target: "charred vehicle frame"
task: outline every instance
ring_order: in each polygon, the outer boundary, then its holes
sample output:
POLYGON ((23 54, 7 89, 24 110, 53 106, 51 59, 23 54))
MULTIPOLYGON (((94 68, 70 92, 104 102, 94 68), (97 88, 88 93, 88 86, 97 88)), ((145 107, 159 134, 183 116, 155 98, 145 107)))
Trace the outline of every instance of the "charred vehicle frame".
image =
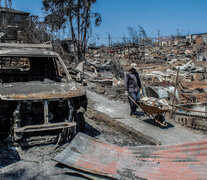
POLYGON ((83 114, 87 107, 87 102, 86 93, 82 87, 82 85, 79 85, 71 80, 66 66, 63 61, 57 53, 45 49, 33 48, 0 49, 0 132, 1 138, 5 138, 9 133, 15 142, 30 137, 34 137, 47 135, 54 136, 61 132, 65 132, 65 135, 74 134, 80 131, 84 131, 85 126, 85 122, 83 114))

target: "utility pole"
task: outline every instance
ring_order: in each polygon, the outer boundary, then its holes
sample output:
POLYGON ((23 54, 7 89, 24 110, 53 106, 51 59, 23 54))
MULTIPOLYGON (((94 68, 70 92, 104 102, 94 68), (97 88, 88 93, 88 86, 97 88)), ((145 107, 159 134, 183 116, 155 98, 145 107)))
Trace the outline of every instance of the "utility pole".
POLYGON ((158 28, 158 39, 160 36, 160 30, 158 28))
POLYGON ((180 69, 178 67, 176 79, 174 87, 174 91, 173 95, 172 104, 171 116, 171 120, 173 118, 174 108, 173 110, 174 106, 174 105, 176 97, 176 93, 179 83, 179 73, 180 69))
POLYGON ((107 50, 109 54, 111 49, 111 47, 110 49, 111 45, 111 38, 110 33, 107 32, 108 36, 108 47, 107 50))
POLYGON ((108 45, 110 48, 111 44, 111 37, 109 33, 108 34, 108 45))
POLYGON ((177 27, 176 31, 177 29, 177 38, 179 35, 179 29, 177 27))

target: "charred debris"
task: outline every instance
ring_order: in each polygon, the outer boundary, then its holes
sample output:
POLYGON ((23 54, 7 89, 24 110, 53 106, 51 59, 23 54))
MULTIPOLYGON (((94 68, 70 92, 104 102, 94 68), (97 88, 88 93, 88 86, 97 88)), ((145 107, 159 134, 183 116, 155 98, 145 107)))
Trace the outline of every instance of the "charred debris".
MULTIPOLYGON (((0 7, 0 153, 0 165, 14 163, 20 160, 18 152, 25 154, 24 151, 19 151, 15 143, 24 146, 34 146, 34 151, 45 152, 41 149, 35 149, 35 145, 56 143, 56 146, 48 146, 53 156, 58 155, 54 150, 61 141, 68 142, 79 132, 83 132, 88 129, 92 135, 100 133, 88 123, 92 121, 99 130, 108 129, 112 130, 110 138, 114 141, 115 134, 120 131, 113 129, 114 127, 122 131, 119 136, 136 145, 137 141, 135 133, 128 129, 122 124, 117 125, 104 114, 94 113, 91 106, 87 113, 88 103, 86 92, 88 90, 106 96, 109 100, 118 100, 126 103, 128 99, 124 93, 124 72, 128 71, 129 66, 133 63, 140 75, 143 86, 143 92, 147 95, 146 102, 150 99, 160 100, 170 106, 170 118, 187 128, 197 129, 202 133, 207 133, 207 123, 206 119, 207 109, 207 76, 206 72, 207 64, 207 33, 193 34, 185 36, 178 35, 153 38, 148 37, 143 27, 139 26, 138 30, 128 27, 129 37, 123 37, 122 43, 113 43, 109 33, 108 46, 87 45, 92 22, 88 18, 89 14, 94 18, 97 26, 102 22, 99 14, 91 12, 91 4, 78 4, 80 8, 87 10, 82 15, 80 9, 75 9, 76 14, 81 15, 82 19, 78 16, 70 18, 77 22, 77 27, 71 25, 72 38, 60 39, 54 37, 50 30, 60 29, 66 22, 57 25, 54 21, 56 17, 51 12, 60 10, 53 4, 48 8, 50 1, 44 0, 44 7, 48 14, 43 23, 39 18, 28 13, 8 8, 0 7), (74 33, 74 29, 78 29, 78 34, 74 33), (89 119, 86 124, 84 117, 89 119), (100 119, 105 119, 103 124, 100 119)), ((87 142, 86 135, 80 133, 76 137, 76 141, 86 145, 80 148, 84 155, 86 146, 93 152, 94 143, 101 145, 98 140, 90 139, 91 144, 87 142)), ((71 148, 72 154, 79 153, 79 144, 74 143, 75 147, 71 148)), ((115 146, 102 143, 104 147, 114 147, 116 151, 120 149, 115 146)), ((64 157, 60 159, 56 159, 59 163, 68 160, 64 157)), ((51 159, 49 154, 44 157, 51 159)), ((119 174, 120 178, 127 175, 119 174)), ((74 10, 69 8, 66 12, 74 10)), ((35 153, 31 150, 31 155, 35 153)))
POLYGON ((206 120, 206 93, 207 83, 206 79, 207 55, 206 40, 207 34, 203 33, 204 34, 194 34, 187 36, 173 36, 161 37, 154 39, 146 37, 143 37, 139 44, 134 43, 118 44, 113 44, 107 47, 89 47, 86 56, 83 67, 80 63, 71 73, 82 71, 83 83, 88 84, 89 88, 108 97, 110 99, 122 100, 124 102, 128 101, 124 95, 123 84, 123 73, 128 70, 129 64, 134 63, 136 65, 144 86, 144 90, 148 97, 163 98, 173 107, 173 111, 171 117, 173 116, 176 122, 188 127, 201 130, 206 133, 207 127, 206 120))
MULTIPOLYGON (((1 19, 0 37, 1 75, 1 84, 2 113, 1 128, 8 134, 12 131, 14 140, 22 139, 22 131, 30 133, 42 128, 38 126, 43 123, 42 129, 46 131, 48 122, 52 121, 54 126, 48 128, 57 129, 55 123, 60 122, 59 130, 70 126, 65 121, 73 121, 81 106, 86 111, 87 101, 84 90, 80 88, 84 85, 96 92, 104 95, 111 99, 121 100, 124 102, 128 101, 124 94, 123 85, 123 80, 124 72, 127 71, 130 64, 134 63, 140 74, 144 86, 144 90, 148 97, 163 98, 173 105, 177 104, 182 110, 174 108, 173 114, 178 116, 175 120, 183 125, 202 130, 206 133, 207 127, 205 120, 205 104, 207 95, 206 90, 207 85, 206 78, 206 67, 207 55, 206 40, 207 34, 194 34, 186 36, 169 36, 154 38, 148 38, 143 28, 139 26, 138 30, 128 27, 129 37, 123 37, 122 43, 112 43, 110 37, 108 46, 90 46, 84 47, 84 52, 77 61, 77 54, 80 50, 77 45, 79 40, 70 39, 47 41, 51 39, 51 34, 46 31, 49 21, 53 17, 47 16, 47 23, 41 23, 37 17, 31 16, 29 13, 0 7, 1 19), (69 87, 65 87, 63 83, 72 82, 69 87), (18 128, 18 136, 13 130, 18 128), (4 110, 10 108, 10 113, 4 110), (36 125, 32 129, 30 125, 36 125), (16 89, 12 93, 12 88, 16 89), (27 42, 33 42, 29 45, 27 42), (37 45, 33 43, 42 43, 37 45)), ((80 114, 80 119, 85 119, 80 114)))
MULTIPOLYGON (((206 90, 207 85, 206 78, 206 67, 207 55, 206 40, 207 34, 194 34, 186 36, 169 36, 154 38, 148 38, 143 27, 139 26, 138 30, 128 27, 128 37, 124 37, 121 43, 113 43, 109 34, 109 42, 108 46, 84 46, 90 34, 83 34, 88 32, 88 29, 82 32, 80 27, 78 34, 74 33, 71 39, 58 40, 48 41, 55 37, 46 30, 49 28, 53 29, 61 28, 65 22, 61 24, 51 24, 54 17, 50 14, 52 9, 58 11, 56 5, 47 6, 49 1, 44 1, 44 7, 48 15, 45 19, 45 22, 40 22, 38 18, 30 15, 29 13, 16 10, 9 8, 0 8, 1 19, 0 30, 0 36, 1 84, 2 113, 1 128, 7 133, 12 130, 14 139, 21 139, 22 131, 32 132, 39 128, 39 124, 44 124, 43 130, 48 128, 47 123, 51 121, 63 123, 57 128, 61 129, 65 126, 71 126, 64 124, 65 119, 70 122, 75 117, 74 112, 79 112, 80 107, 86 110, 87 102, 84 90, 80 88, 83 85, 96 92, 104 95, 111 99, 119 99, 126 103, 127 99, 124 94, 123 85, 123 80, 124 72, 127 71, 130 64, 134 63, 140 74, 144 86, 144 90, 148 97, 165 98, 169 104, 177 104, 185 110, 174 109, 173 114, 179 115, 177 121, 184 125, 206 131, 205 117, 206 90), (74 83, 69 83, 70 87, 65 87, 64 83, 71 82, 72 78, 74 83), (21 135, 15 135, 14 130, 16 127, 21 135), (34 129, 30 127, 23 126, 35 125, 34 129), (42 43, 37 46, 33 43, 42 43), (59 111, 57 107, 64 109, 59 111), (80 37, 86 38, 81 41, 80 37), (4 110, 10 108, 9 112, 4 110), (76 55, 82 52, 80 56, 76 55), (80 44, 83 40, 84 44, 80 44), (15 91, 11 91, 14 87, 15 91), (197 112, 201 107, 201 111, 197 112)), ((99 24, 102 20, 98 14, 94 17, 99 24)), ((85 20, 79 19, 78 24, 85 20)), ((92 13, 89 6, 88 13, 92 13)), ((84 8, 84 5, 79 7, 84 8)))

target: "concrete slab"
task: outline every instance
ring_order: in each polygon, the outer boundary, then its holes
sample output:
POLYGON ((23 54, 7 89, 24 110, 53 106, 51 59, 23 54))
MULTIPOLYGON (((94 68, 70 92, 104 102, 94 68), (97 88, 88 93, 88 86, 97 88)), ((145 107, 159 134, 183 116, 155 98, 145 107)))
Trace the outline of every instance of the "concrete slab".
POLYGON ((111 118, 115 118, 116 121, 121 122, 138 131, 147 136, 153 137, 156 141, 160 141, 162 145, 163 144, 176 144, 180 143, 197 141, 207 139, 207 135, 206 135, 201 132, 189 129, 180 125, 172 121, 167 120, 170 124, 169 128, 166 129, 162 129, 154 125, 152 120, 151 120, 146 116, 142 117, 138 119, 131 116, 130 115, 130 108, 128 104, 118 101, 110 100, 105 97, 102 95, 92 92, 88 90, 87 93, 88 100, 93 102, 94 106, 94 109, 103 113, 111 117, 111 118))

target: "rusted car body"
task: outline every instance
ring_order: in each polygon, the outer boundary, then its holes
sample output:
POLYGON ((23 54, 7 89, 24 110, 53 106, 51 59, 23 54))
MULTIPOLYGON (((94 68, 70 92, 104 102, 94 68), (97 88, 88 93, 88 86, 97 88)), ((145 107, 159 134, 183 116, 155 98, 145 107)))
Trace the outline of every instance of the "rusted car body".
POLYGON ((81 85, 77 85, 77 83, 71 81, 68 71, 63 61, 57 53, 48 50, 35 48, 22 48, 10 49, 9 48, 0 50, 0 134, 5 136, 5 134, 11 134, 12 138, 16 141, 28 136, 38 136, 42 134, 57 134, 66 130, 75 133, 78 131, 83 131, 85 123, 84 119, 83 112, 87 107, 86 93, 83 89, 81 85))

